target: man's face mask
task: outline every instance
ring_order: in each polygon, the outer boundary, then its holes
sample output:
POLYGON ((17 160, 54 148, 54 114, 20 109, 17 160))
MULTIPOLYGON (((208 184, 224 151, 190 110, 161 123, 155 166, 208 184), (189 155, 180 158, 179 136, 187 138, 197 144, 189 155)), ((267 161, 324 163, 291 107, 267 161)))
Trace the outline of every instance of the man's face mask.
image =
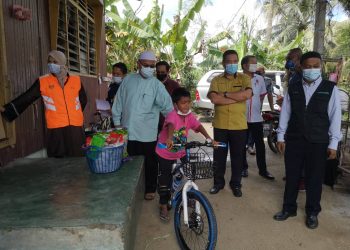
POLYGON ((285 68, 288 70, 294 70, 295 69, 295 65, 293 61, 292 60, 288 60, 285 65, 285 68))
POLYGON ((225 70, 227 74, 229 74, 233 75, 237 72, 238 68, 238 64, 228 64, 225 66, 225 70))
POLYGON ((141 71, 142 76, 146 78, 152 78, 150 77, 154 76, 155 68, 147 67, 142 66, 140 71, 141 71))
POLYGON ((167 78, 167 74, 157 74, 157 78, 158 80, 163 81, 167 78))
POLYGON ((112 78, 112 82, 117 83, 121 83, 123 79, 122 78, 122 77, 117 76, 113 76, 112 78))
POLYGON ((249 72, 254 73, 256 72, 257 68, 257 64, 249 64, 249 70, 248 68, 249 72))
POLYGON ((303 78, 309 81, 314 81, 318 79, 321 75, 321 69, 319 68, 313 68, 311 69, 303 69, 303 78))
POLYGON ((56 75, 60 73, 61 69, 61 66, 57 64, 52 63, 48 63, 48 66, 49 72, 56 75))

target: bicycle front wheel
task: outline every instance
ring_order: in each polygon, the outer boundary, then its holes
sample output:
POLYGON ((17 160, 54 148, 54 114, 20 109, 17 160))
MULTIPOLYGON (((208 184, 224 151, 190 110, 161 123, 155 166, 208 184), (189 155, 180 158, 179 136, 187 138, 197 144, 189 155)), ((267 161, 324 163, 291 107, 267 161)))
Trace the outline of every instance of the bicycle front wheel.
POLYGON ((180 196, 176 204, 174 214, 174 223, 176 235, 179 244, 181 249, 202 250, 210 250, 215 249, 217 238, 217 225, 215 215, 211 206, 207 198, 203 194, 198 191, 194 190, 190 190, 187 194, 188 219, 189 224, 185 226, 183 215, 184 211, 183 206, 182 196, 180 196), (200 214, 196 210, 196 203, 199 204, 200 210, 200 214))

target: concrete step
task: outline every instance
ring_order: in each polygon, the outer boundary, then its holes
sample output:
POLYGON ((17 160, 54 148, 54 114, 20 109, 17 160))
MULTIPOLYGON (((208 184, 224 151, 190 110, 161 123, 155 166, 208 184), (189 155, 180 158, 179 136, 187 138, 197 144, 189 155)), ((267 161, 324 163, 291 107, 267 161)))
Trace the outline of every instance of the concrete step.
POLYGON ((138 215, 143 197, 144 182, 142 173, 143 167, 143 157, 134 157, 131 161, 124 163, 119 171, 108 174, 94 174, 89 171, 85 158, 68 158, 56 159, 52 158, 36 159, 21 159, 0 170, 0 176, 0 249, 88 249, 133 249, 136 226, 138 215))

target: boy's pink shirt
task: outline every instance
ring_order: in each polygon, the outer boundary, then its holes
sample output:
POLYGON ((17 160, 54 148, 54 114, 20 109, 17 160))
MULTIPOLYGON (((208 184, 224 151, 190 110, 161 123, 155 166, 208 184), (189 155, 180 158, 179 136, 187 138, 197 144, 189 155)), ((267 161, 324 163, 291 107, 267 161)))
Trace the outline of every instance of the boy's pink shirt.
MULTIPOLYGON (((160 143, 165 144, 167 139, 168 134, 167 127, 168 124, 173 124, 174 128, 174 130, 178 130, 185 126, 186 130, 186 135, 188 138, 188 131, 191 129, 197 132, 197 130, 201 124, 192 113, 188 114, 183 120, 181 116, 177 114, 177 110, 174 109, 173 111, 169 113, 165 119, 165 121, 162 129, 159 135, 158 139, 158 143, 160 143)), ((176 152, 171 152, 167 149, 156 147, 156 153, 161 157, 165 159, 172 160, 174 160, 182 158, 186 154, 185 150, 183 150, 176 152)))

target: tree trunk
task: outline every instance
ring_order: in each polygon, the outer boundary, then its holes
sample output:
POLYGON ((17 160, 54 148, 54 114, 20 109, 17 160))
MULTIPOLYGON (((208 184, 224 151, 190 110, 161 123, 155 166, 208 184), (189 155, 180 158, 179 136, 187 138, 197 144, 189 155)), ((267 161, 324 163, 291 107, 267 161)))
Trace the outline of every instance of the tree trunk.
POLYGON ((273 0, 271 0, 269 5, 268 12, 269 14, 267 18, 266 38, 267 43, 269 44, 271 42, 272 34, 272 28, 274 16, 275 10, 274 12, 275 5, 275 1, 273 0))

